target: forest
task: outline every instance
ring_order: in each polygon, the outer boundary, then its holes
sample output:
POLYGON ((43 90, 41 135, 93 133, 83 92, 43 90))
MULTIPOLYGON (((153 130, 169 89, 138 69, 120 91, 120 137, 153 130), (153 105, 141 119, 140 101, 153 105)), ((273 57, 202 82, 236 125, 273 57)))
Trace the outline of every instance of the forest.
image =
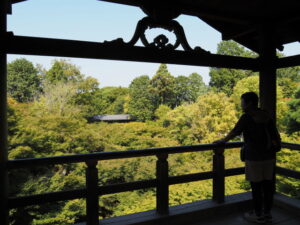
MULTIPOLYGON (((9 160, 28 158, 45 157, 84 153, 137 150, 146 148, 206 144, 223 137, 232 128, 242 113, 240 106, 240 94, 249 91, 259 92, 258 72, 219 68, 210 68, 210 81, 208 85, 204 83, 201 75, 194 73, 187 75, 173 76, 168 70, 167 65, 161 64, 155 74, 141 75, 133 79, 129 87, 107 87, 99 88, 100 81, 82 74, 79 68, 70 61, 63 59, 55 59, 48 70, 41 65, 35 65, 23 57, 8 63, 8 108, 9 160), (88 122, 88 117, 105 114, 131 114, 136 121, 125 123, 88 122)), ((10 189, 10 196, 20 196, 76 189, 85 187, 85 163, 56 165, 52 167, 43 166, 9 171, 10 189)), ((277 125, 284 142, 300 143, 300 66, 277 70, 277 125)), ((37 225, 72 224, 85 220, 85 199, 72 200, 14 209, 10 210, 10 225, 31 224, 37 225)), ((139 158, 102 161, 98 164, 99 174, 99 185, 103 185, 142 180, 155 178, 156 157, 143 157, 139 158)), ((99 200, 100 210, 100 219, 150 210, 155 208, 155 189, 143 189, 136 191, 100 196, 99 200)), ((212 152, 171 154, 168 159, 170 176, 206 171, 212 170, 212 152)), ((212 198, 212 180, 170 185, 170 206, 212 198)), ((257 57, 257 55, 233 41, 223 41, 218 44, 217 54, 250 57, 257 57)), ((289 196, 300 199, 300 180, 277 176, 277 190, 289 196)), ((277 155, 277 163, 284 167, 300 171, 300 152, 283 149, 277 155)), ((249 191, 249 184, 244 180, 244 176, 226 177, 226 195, 249 191)), ((225 163, 227 169, 244 165, 239 159, 239 149, 225 150, 225 163)), ((283 57, 283 53, 278 53, 278 57, 283 57)), ((239 137, 233 141, 240 141, 239 137)))

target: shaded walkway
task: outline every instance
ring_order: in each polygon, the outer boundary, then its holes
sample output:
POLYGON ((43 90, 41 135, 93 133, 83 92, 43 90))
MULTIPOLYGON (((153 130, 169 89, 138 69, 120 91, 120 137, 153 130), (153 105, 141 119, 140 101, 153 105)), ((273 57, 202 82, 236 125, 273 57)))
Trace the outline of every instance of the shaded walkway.
MULTIPOLYGON (((100 225, 252 225, 256 223, 247 222, 243 218, 243 213, 247 211, 251 208, 251 194, 249 193, 235 194, 237 195, 226 196, 224 203, 216 203, 210 200, 206 200, 170 207, 170 212, 166 215, 160 215, 154 210, 123 216, 100 220, 100 225)), ((273 213, 273 224, 284 225, 300 225, 300 200, 293 199, 280 194, 276 194, 275 197, 273 213)), ((76 225, 84 225, 87 223, 80 223, 76 225)))
MULTIPOLYGON (((242 225, 252 225, 255 223, 248 222, 243 219, 242 214, 241 212, 235 212, 228 215, 224 215, 221 217, 215 216, 217 217, 212 218, 208 218, 195 223, 191 223, 190 225, 242 225)), ((299 214, 293 213, 285 209, 279 208, 280 207, 275 207, 272 214, 273 214, 273 223, 271 224, 286 225, 299 225, 300 223, 300 211, 299 214)))

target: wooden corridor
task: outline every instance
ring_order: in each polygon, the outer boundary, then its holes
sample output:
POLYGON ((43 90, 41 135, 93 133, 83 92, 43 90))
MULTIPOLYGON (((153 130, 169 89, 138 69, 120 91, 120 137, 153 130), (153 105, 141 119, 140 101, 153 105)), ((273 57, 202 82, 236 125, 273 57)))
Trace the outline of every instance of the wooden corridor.
MULTIPOLYGON (((244 212, 246 212, 251 209, 252 202, 251 201, 251 193, 246 193, 238 194, 225 197, 225 202, 221 204, 216 203, 209 199, 201 201, 170 207, 170 210, 168 214, 163 216, 159 214, 154 210, 106 219, 99 221, 99 225, 250 225, 255 223, 245 221, 243 217, 244 212)), ((300 225, 300 200, 290 198, 280 194, 275 194, 274 205, 272 212, 273 218, 273 223, 269 223, 267 224, 290 225, 300 225)), ((86 223, 79 223, 75 225, 86 225, 86 223)))
MULTIPOLYGON (((209 218, 205 220, 196 222, 189 225, 242 225, 252 225, 255 223, 248 222, 244 220, 241 212, 237 212, 226 215, 225 215, 220 218, 209 218)), ((273 223, 271 224, 282 225, 299 225, 300 223, 300 215, 295 213, 293 213, 278 207, 273 208, 273 223)))

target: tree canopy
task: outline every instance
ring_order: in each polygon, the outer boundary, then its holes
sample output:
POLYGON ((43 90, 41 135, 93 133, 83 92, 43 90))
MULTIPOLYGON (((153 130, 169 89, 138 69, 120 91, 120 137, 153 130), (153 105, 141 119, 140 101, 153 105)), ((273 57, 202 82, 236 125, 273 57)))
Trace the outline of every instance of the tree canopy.
POLYGON ((41 91, 41 79, 38 75, 38 72, 31 62, 24 58, 20 58, 15 60, 8 64, 7 69, 7 87, 8 95, 15 99, 19 102, 26 102, 33 101, 34 97, 36 97, 41 91))
MULTIPOLYGON (((232 69, 222 68, 211 68, 210 71, 210 82, 209 84, 214 90, 223 92, 227 94, 229 96, 232 94, 233 88, 237 82, 238 81, 246 77, 251 76, 256 74, 252 71, 232 69)), ((218 44, 217 50, 217 54, 226 55, 246 57, 256 57, 256 54, 244 48, 244 47, 233 41, 223 41, 218 44)))
POLYGON ((61 59, 59 60, 54 60, 52 64, 52 67, 46 72, 45 77, 46 80, 51 83, 55 83, 63 81, 64 82, 72 81, 73 82, 79 82, 83 80, 84 75, 82 74, 81 73, 79 68, 75 65, 70 63, 66 60, 61 59))
POLYGON ((292 134, 292 133, 300 131, 300 88, 299 88, 295 91, 294 98, 288 102, 289 110, 288 114, 286 116, 287 127, 288 133, 292 134))

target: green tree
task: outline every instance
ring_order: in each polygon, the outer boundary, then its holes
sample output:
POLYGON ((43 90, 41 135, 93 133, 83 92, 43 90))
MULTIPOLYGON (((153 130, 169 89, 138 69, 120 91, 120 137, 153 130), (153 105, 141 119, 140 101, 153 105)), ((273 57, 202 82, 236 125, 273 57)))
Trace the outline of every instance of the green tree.
POLYGON ((300 88, 298 88, 295 92, 294 97, 295 98, 288 102, 289 110, 286 116, 287 130, 289 134, 300 131, 300 88))
POLYGON ((124 106, 126 97, 129 95, 129 89, 124 87, 104 87, 92 93, 93 97, 92 97, 90 102, 86 102, 88 103, 91 109, 90 111, 90 115, 105 114, 117 114, 124 113, 125 111, 124 106))
POLYGON ((224 136, 233 126, 237 120, 235 108, 229 97, 228 97, 223 93, 216 93, 210 92, 200 96, 195 103, 187 105, 183 105, 176 108, 168 113, 163 122, 164 124, 168 124, 169 133, 174 136, 179 143, 183 145, 200 144, 209 143, 224 136))
POLYGON ((191 98, 192 102, 195 102, 199 96, 200 96, 207 93, 208 91, 208 86, 206 86, 203 80, 202 76, 197 73, 193 73, 188 76, 189 80, 189 87, 191 94, 191 98))
POLYGON ((70 81, 75 82, 79 82, 83 80, 84 75, 82 74, 81 73, 79 68, 75 65, 70 63, 66 60, 62 59, 58 60, 54 60, 50 69, 46 72, 45 77, 46 82, 55 83, 63 81, 64 82, 68 82, 70 81))
POLYGON ((78 86, 74 83, 70 82, 68 83, 62 82, 58 82, 54 84, 47 84, 44 89, 44 93, 40 96, 38 101, 36 101, 34 105, 39 111, 44 110, 45 113, 58 115, 61 116, 70 116, 78 118, 78 117, 82 116, 82 109, 78 106, 72 105, 73 99, 77 95, 78 86))
POLYGON ((175 106, 178 106, 184 103, 191 103, 196 101, 199 96, 207 92, 208 88, 203 81, 202 77, 198 74, 197 73, 193 73, 188 76, 189 77, 183 76, 179 76, 175 78, 175 85, 174 89, 175 101, 175 106))
MULTIPOLYGON (((288 78, 292 81, 298 83, 300 82, 300 66, 294 66, 296 67, 281 68, 277 70, 277 76, 279 79, 284 78, 288 78)), ((277 53, 278 57, 280 58, 284 57, 284 54, 280 53, 277 53)))
MULTIPOLYGON (((296 67, 281 68, 276 70, 277 76, 277 82, 279 86, 281 86, 283 92, 283 96, 288 99, 292 98, 295 91, 300 84, 300 66, 294 66, 296 67)), ((281 58, 284 57, 284 54, 279 52, 277 52, 277 57, 281 58)))
POLYGON ((185 102, 191 102, 191 93, 189 87, 189 78, 181 75, 175 78, 175 86, 174 90, 175 106, 178 106, 185 102))
POLYGON ((206 143, 210 143, 217 139, 220 139, 232 129, 237 119, 236 113, 234 105, 227 96, 223 93, 216 93, 210 92, 206 94, 199 97, 197 101, 193 106, 193 115, 191 125, 191 132, 194 138, 197 142, 202 144, 206 143))
POLYGON ((154 118, 154 112, 156 108, 155 96, 153 96, 153 92, 151 90, 151 86, 149 77, 147 75, 143 75, 134 79, 131 83, 129 87, 130 95, 130 97, 128 105, 128 112, 134 116, 135 116, 137 120, 141 121, 150 120, 154 118))
MULTIPOLYGON (((231 97, 235 105, 239 116, 240 115, 242 114, 242 110, 240 104, 240 97, 243 93, 247 92, 252 91, 258 94, 259 94, 259 77, 257 76, 250 76, 252 77, 247 77, 237 82, 233 90, 233 93, 231 97)), ((277 107, 276 111, 277 121, 277 125, 280 131, 284 131, 285 129, 285 119, 284 119, 288 110, 287 106, 287 102, 285 98, 283 96, 283 92, 281 86, 277 85, 277 107)))
POLYGON ((7 70, 8 74, 7 81, 7 88, 8 94, 19 102, 26 102, 33 101, 34 97, 41 92, 41 82, 38 73, 37 69, 34 67, 32 63, 24 58, 19 58, 8 64, 7 70))
POLYGON ((86 117, 92 116, 95 115, 97 107, 95 105, 97 101, 97 96, 96 96, 98 89, 99 83, 96 78, 88 77, 76 84, 76 94, 73 99, 74 104, 79 105, 81 106, 84 113, 86 117))
POLYGON ((281 77, 283 78, 279 78, 277 82, 280 87, 281 87, 283 92, 283 96, 288 99, 290 99, 292 98, 294 93, 298 86, 300 86, 300 83, 295 82, 289 78, 287 77, 281 77))
POLYGON ((153 95, 157 98, 157 104, 156 102, 157 107, 162 104, 167 105, 171 107, 175 107, 175 78, 168 72, 167 65, 163 64, 161 64, 155 75, 153 77, 150 82, 151 83, 153 95))
MULTIPOLYGON (((233 88, 235 86, 236 82, 246 77, 254 75, 255 73, 251 71, 243 70, 232 69, 222 68, 211 68, 209 73, 211 78, 209 84, 213 89, 217 91, 221 91, 225 93, 229 96, 232 94, 233 88)), ((223 41, 218 44, 217 53, 217 54, 226 55, 246 57, 254 57, 257 55, 251 51, 247 50, 243 47, 237 43, 233 41, 223 41)))

